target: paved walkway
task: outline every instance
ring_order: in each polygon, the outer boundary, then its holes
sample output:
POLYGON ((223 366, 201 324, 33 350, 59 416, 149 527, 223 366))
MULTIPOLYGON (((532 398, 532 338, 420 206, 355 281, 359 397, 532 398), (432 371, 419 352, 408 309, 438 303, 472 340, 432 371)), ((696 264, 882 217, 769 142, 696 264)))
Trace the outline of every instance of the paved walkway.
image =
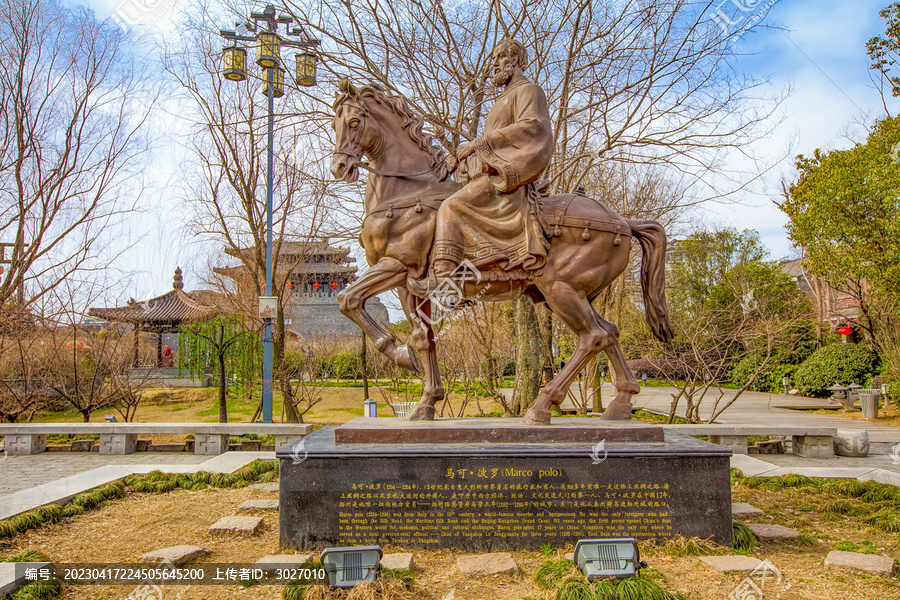
MULTIPOLYGON (((274 459, 274 452, 231 452, 212 458, 185 453, 136 453, 122 456, 87 453, 45 453, 29 456, 11 456, 0 459, 0 519, 50 502, 62 501, 75 494, 134 473, 145 473, 158 468, 163 471, 191 473, 196 471, 231 472, 258 458, 274 459)), ((778 475, 788 473, 799 473, 811 476, 875 479, 900 486, 900 428, 873 421, 853 420, 830 415, 815 414, 794 410, 790 407, 830 407, 827 401, 776 394, 746 392, 718 418, 718 422, 734 425, 787 425, 831 427, 839 429, 863 429, 868 431, 872 444, 870 455, 865 458, 834 457, 829 459, 811 459, 790 455, 734 456, 732 464, 749 475, 778 475)), ((635 407, 665 413, 669 410, 675 388, 645 387, 633 399, 635 407)), ((715 396, 709 396, 701 403, 701 416, 709 417, 715 396)), ((614 397, 614 387, 605 383, 602 390, 605 403, 614 397)), ((725 390, 724 403, 733 396, 735 390, 725 390)))
MULTIPOLYGON (((796 425, 814 427, 832 427, 840 429, 863 429, 868 431, 871 442, 900 443, 900 427, 883 424, 876 421, 853 420, 831 415, 809 413, 790 409, 798 407, 834 407, 826 400, 756 392, 744 392, 732 406, 725 410, 716 422, 732 425, 776 425, 785 426, 796 425)), ((640 393, 631 399, 635 408, 642 408, 668 414, 676 389, 671 387, 642 387, 640 393)), ((701 417, 709 418, 718 391, 712 390, 702 402, 700 411, 701 417)), ((611 384, 604 384, 601 391, 605 404, 615 397, 615 390, 611 384)), ((723 404, 732 398, 737 390, 724 390, 723 404)), ((684 401, 682 398, 677 414, 684 415, 684 401)), ((576 386, 572 387, 572 393, 576 394, 576 386)), ((563 405, 571 404, 571 399, 563 405)))
MULTIPOLYGON (((152 456, 157 462, 147 462, 147 453, 136 453, 117 457, 117 464, 104 464, 50 480, 51 474, 44 475, 44 482, 0 496, 0 520, 51 503, 64 504, 74 496, 113 481, 121 480, 132 474, 145 474, 157 469, 169 473, 183 473, 190 474, 201 470, 216 473, 231 473, 256 460, 275 460, 275 451, 264 452, 229 452, 213 457, 189 454, 179 455, 169 454, 164 458, 172 459, 164 462, 152 456)), ((44 453, 36 455, 13 457, 3 460, 0 466, 8 474, 31 472, 31 483, 38 481, 39 465, 49 465, 45 457, 58 458, 61 453, 44 453)), ((60 466, 55 464, 54 469, 60 466)))
POLYGON ((91 452, 45 452, 34 455, 21 455, 0 457, 0 496, 43 484, 83 472, 109 465, 153 464, 158 465, 193 465, 203 463, 209 460, 209 456, 181 453, 166 453, 146 452, 123 455, 101 455, 91 452))

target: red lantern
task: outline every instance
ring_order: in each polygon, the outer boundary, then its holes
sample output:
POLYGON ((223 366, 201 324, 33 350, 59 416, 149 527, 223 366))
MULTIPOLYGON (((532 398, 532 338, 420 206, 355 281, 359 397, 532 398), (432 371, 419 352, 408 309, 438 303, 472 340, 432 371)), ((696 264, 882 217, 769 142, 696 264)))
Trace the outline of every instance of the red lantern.
POLYGON ((293 284, 290 282, 287 283, 287 288, 290 289, 294 288, 293 287, 293 284))
POLYGON ((312 284, 314 288, 318 289, 320 286, 321 285, 317 282, 315 282, 312 284))
POLYGON ((332 282, 331 281, 330 286, 334 289, 338 287, 338 283, 336 282, 332 282))
POLYGON ((851 335, 853 331, 851 327, 846 326, 838 328, 838 333, 845 336, 847 335, 851 335))

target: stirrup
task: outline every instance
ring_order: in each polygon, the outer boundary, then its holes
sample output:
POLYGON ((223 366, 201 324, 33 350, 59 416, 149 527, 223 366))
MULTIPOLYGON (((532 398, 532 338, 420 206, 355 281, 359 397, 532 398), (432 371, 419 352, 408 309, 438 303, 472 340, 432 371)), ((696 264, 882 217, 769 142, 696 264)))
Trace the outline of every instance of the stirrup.
POLYGON ((413 295, 423 299, 428 298, 438 287, 439 282, 433 270, 429 269, 425 277, 418 279, 407 279, 406 286, 407 288, 413 295))

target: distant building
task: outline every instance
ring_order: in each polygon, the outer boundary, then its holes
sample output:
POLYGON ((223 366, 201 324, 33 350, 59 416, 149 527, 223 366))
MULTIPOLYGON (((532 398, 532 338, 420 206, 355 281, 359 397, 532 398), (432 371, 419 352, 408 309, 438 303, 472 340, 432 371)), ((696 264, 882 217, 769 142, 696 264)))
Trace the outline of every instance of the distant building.
MULTIPOLYGON (((340 313, 336 295, 356 279, 357 267, 353 265, 354 259, 349 256, 350 249, 331 246, 326 238, 309 242, 282 242, 278 259, 279 270, 290 269, 288 287, 291 293, 284 301, 285 328, 287 332, 301 338, 320 335, 359 335, 361 331, 358 326, 340 313)), ((374 319, 384 325, 389 324, 388 312, 378 298, 372 298, 366 304, 367 310, 374 319)), ((246 277, 245 266, 214 269, 219 273, 239 282, 246 277)), ((226 249, 228 255, 238 257, 248 250, 237 251, 226 249)))
MULTIPOLYGON (((808 271, 801 258, 781 262, 781 270, 796 281, 800 290, 806 294, 814 308, 818 321, 835 329, 841 326, 849 324, 855 324, 859 316, 859 299, 851 294, 835 289, 826 282, 808 271)), ((862 282, 861 293, 865 291, 865 282, 862 282)))

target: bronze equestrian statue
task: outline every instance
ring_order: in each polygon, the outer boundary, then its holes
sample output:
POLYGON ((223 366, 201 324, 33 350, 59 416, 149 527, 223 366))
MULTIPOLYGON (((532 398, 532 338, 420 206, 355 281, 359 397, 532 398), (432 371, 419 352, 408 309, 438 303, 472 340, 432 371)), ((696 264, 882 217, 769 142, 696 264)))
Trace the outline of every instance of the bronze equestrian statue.
POLYGON ((605 420, 631 419, 631 398, 640 388, 627 365, 618 342, 618 328, 595 312, 590 302, 627 268, 633 235, 643 250, 641 281, 646 319, 655 337, 668 342, 674 337, 666 307, 664 273, 666 238, 663 228, 654 221, 626 220, 600 202, 577 192, 544 197, 536 180, 549 164, 553 149, 551 121, 542 89, 524 78, 525 50, 517 41, 502 40, 492 54, 494 85, 505 88, 486 118, 485 134, 459 147, 452 167, 430 137, 422 132, 424 121, 411 113, 404 98, 390 95, 374 83, 358 89, 344 79, 334 105, 336 142, 331 169, 335 178, 355 182, 361 167, 370 171, 365 196, 365 217, 359 239, 371 268, 338 296, 341 311, 373 339, 377 348, 401 367, 424 374, 424 396, 406 416, 411 420, 433 420, 436 403, 444 398, 431 322, 433 303, 457 305, 467 300, 502 301, 524 294, 546 305, 578 335, 576 349, 564 368, 544 389, 523 420, 529 424, 549 425, 551 406, 560 404, 577 375, 598 352, 605 351, 616 373, 617 395, 602 415, 605 420), (403 309, 412 326, 412 345, 425 359, 421 365, 414 351, 398 342, 364 310, 367 298, 397 288, 403 309), (449 177, 456 167, 462 183, 449 177))

